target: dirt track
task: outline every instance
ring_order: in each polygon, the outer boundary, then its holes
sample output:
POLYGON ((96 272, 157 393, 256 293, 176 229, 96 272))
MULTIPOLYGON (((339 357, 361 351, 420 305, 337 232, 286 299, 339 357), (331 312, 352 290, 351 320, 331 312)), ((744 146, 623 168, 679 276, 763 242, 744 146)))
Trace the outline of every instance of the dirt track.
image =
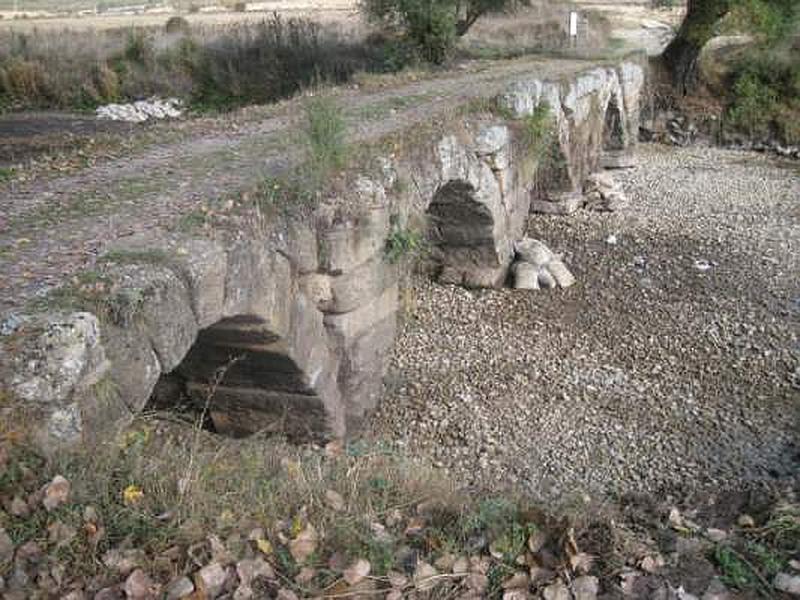
MULTIPOLYGON (((102 160, 70 173, 49 172, 35 173, 27 180, 0 184, 0 311, 22 308, 33 296, 41 295, 77 271, 90 267, 108 244, 122 236, 176 226, 182 217, 236 192, 253 190, 266 176, 278 174, 298 160, 297 132, 303 120, 303 97, 276 105, 252 108, 226 115, 156 128, 149 132, 150 144, 131 148, 118 159, 102 160)), ((449 112, 473 98, 494 96, 515 77, 531 74, 541 77, 555 77, 590 68, 596 63, 589 61, 524 59, 498 63, 478 61, 461 70, 433 79, 398 83, 372 91, 350 88, 333 92, 344 109, 351 143, 361 143, 412 127, 416 123, 431 122, 435 115, 449 112)))

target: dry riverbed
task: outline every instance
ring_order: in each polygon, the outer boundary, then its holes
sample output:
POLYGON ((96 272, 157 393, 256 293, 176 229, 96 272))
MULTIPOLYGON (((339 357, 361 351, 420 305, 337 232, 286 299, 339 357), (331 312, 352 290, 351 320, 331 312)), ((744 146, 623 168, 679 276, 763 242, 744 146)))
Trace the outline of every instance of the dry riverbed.
POLYGON ((730 488, 797 474, 800 373, 798 331, 800 312, 800 180, 797 163, 782 165, 758 155, 707 148, 676 149, 650 145, 641 147, 637 169, 616 174, 631 199, 630 207, 615 213, 580 212, 572 217, 531 217, 530 233, 561 253, 578 277, 578 285, 566 291, 470 291, 419 280, 414 304, 397 345, 388 379, 387 396, 371 423, 372 434, 427 456, 465 482, 480 486, 515 485, 546 499, 583 493, 676 492, 730 488))

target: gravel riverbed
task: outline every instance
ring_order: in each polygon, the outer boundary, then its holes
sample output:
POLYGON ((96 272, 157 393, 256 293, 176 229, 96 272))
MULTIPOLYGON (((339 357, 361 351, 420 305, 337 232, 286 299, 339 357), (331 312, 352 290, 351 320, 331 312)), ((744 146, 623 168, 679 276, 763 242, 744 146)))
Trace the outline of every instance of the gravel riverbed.
POLYGON ((586 493, 601 495, 629 492, 674 493, 729 487, 796 474, 800 461, 800 166, 753 154, 702 147, 681 149, 644 144, 637 169, 615 173, 631 201, 629 207, 614 213, 580 212, 570 217, 532 216, 528 232, 561 254, 579 281, 572 289, 551 291, 468 290, 418 279, 387 378, 386 397, 368 425, 368 435, 428 457, 468 485, 522 487, 541 498, 586 493))

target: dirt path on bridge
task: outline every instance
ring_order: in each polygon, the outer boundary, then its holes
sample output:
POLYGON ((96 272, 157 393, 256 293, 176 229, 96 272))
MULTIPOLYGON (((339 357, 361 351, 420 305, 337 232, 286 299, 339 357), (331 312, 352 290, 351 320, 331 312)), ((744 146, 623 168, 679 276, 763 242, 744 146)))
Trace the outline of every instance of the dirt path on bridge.
POLYGON ((532 216, 529 232, 562 254, 579 281, 573 289, 555 291, 469 290, 420 281, 416 290, 416 308, 399 338, 388 379, 388 392, 371 424, 373 436, 429 458, 453 472, 455 479, 493 488, 519 484, 542 498, 562 498, 583 493, 666 492, 734 488, 798 475, 800 461, 800 168, 782 165, 759 155, 705 148, 677 149, 648 145, 641 148, 638 168, 618 175, 632 201, 628 208, 613 214, 582 211, 571 217, 532 216))
MULTIPOLYGON (((157 141, 159 130, 157 125, 146 134, 152 142, 132 149, 119 158, 104 160, 70 174, 43 171, 23 182, 13 180, 0 186, 0 315, 21 308, 33 298, 44 294, 74 273, 90 267, 109 245, 125 235, 176 227, 182 216, 207 207, 209 203, 241 191, 254 189, 265 177, 283 172, 300 159, 298 139, 303 117, 302 98, 275 105, 251 108, 216 118, 204 118, 178 125, 163 125, 164 141, 157 141)), ((561 77, 592 67, 592 61, 525 59, 501 62, 476 62, 457 72, 430 79, 399 83, 367 91, 353 87, 332 91, 346 114, 350 143, 366 143, 432 120, 474 98, 494 96, 515 77, 527 74, 537 77, 561 77)))

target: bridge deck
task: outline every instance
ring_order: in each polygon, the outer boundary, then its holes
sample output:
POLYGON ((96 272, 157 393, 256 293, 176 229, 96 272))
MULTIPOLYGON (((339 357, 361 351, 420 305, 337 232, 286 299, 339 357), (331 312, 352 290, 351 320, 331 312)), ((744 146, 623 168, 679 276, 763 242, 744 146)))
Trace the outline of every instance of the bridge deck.
MULTIPOLYGON (((90 267, 115 240, 137 233, 178 227, 182 217, 232 193, 253 188, 266 176, 280 173, 298 159, 300 151, 296 142, 302 118, 302 98, 272 106, 252 108, 210 119, 205 117, 177 128, 163 123, 164 139, 129 150, 123 157, 102 161, 68 174, 40 173, 25 181, 15 180, 0 186, 0 316, 23 309, 31 299, 43 294, 76 273, 90 267)), ((335 90, 338 101, 344 109, 351 143, 365 143, 425 122, 433 122, 440 115, 475 98, 492 96, 515 79, 527 75, 545 78, 566 77, 594 65, 590 61, 528 58, 498 63, 477 63, 462 71, 439 78, 397 84, 371 92, 352 88, 335 90)))

